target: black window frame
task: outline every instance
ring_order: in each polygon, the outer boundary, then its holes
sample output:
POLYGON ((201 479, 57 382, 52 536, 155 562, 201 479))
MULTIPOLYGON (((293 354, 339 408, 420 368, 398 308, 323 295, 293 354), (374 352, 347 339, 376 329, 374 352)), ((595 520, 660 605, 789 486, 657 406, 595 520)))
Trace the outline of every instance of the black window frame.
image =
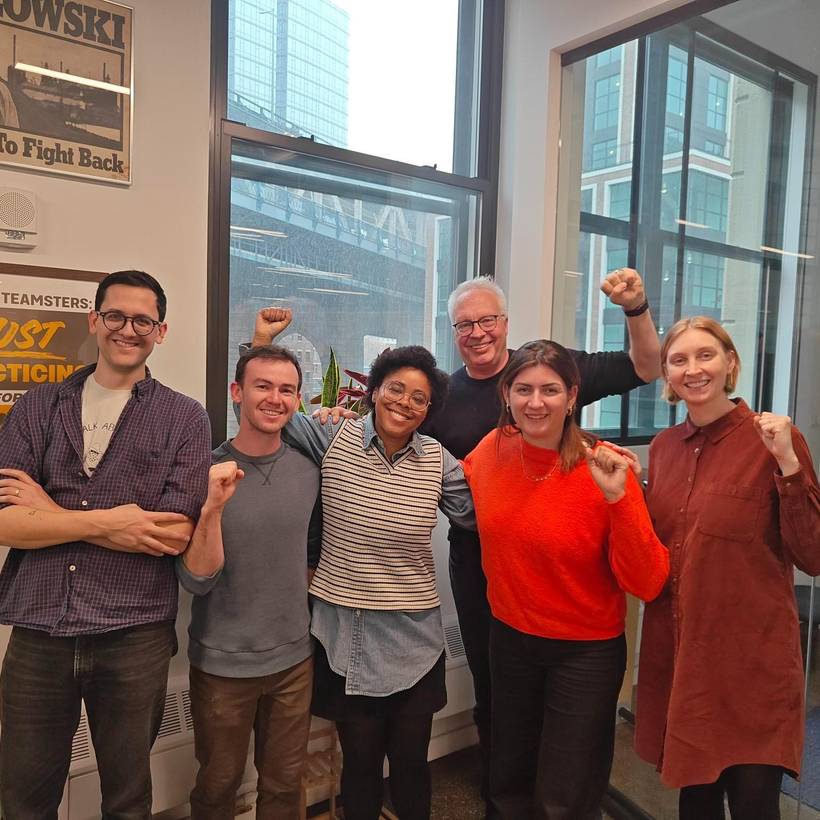
POLYGON ((461 59, 457 60, 453 169, 461 173, 449 173, 316 142, 311 139, 270 132, 228 119, 229 0, 211 0, 211 85, 210 100, 211 122, 209 176, 206 377, 206 405, 211 421, 213 442, 223 441, 227 427, 226 388, 229 376, 227 355, 230 270, 230 214, 232 149, 234 142, 294 152, 305 157, 325 158, 364 169, 468 188, 481 193, 478 260, 477 269, 481 275, 495 275, 497 208, 501 121, 501 91, 505 11, 505 0, 459 0, 458 48, 461 59), (469 126, 470 112, 465 108, 463 89, 474 80, 467 66, 474 66, 476 47, 481 48, 477 82, 478 100, 476 139, 472 138, 469 126), (467 175, 469 167, 475 167, 476 175, 467 175))
MULTIPOLYGON (((616 45, 638 40, 637 64, 633 132, 632 186, 629 222, 607 216, 581 211, 580 234, 594 234, 628 240, 627 266, 639 268, 639 251, 649 249, 641 262, 655 322, 660 304, 664 246, 674 245, 677 252, 675 317, 680 316, 684 298, 684 269, 687 250, 761 264, 761 303, 767 306, 761 329, 762 342, 758 347, 753 401, 760 410, 772 408, 772 369, 763 364, 774 359, 777 331, 777 311, 768 307, 778 303, 782 257, 776 253, 733 245, 717 240, 718 231, 709 231, 709 238, 694 237, 682 223, 674 230, 660 229, 660 219, 639 211, 656 193, 645 189, 657 175, 642 165, 646 98, 664 102, 654 120, 663 146, 669 118, 666 109, 666 70, 654 72, 654 88, 647 89, 647 61, 654 60, 662 63, 670 45, 678 46, 687 52, 686 104, 681 123, 684 137, 681 153, 680 213, 685 222, 689 203, 688 180, 693 168, 690 164, 694 89, 694 63, 696 56, 719 55, 720 65, 733 72, 770 85, 774 96, 770 120, 769 163, 762 246, 777 248, 782 246, 783 227, 778 206, 785 190, 787 160, 778 149, 787 139, 791 123, 784 110, 790 101, 789 77, 806 85, 809 90, 804 169, 810 175, 814 117, 818 83, 818 76, 700 16, 736 0, 698 0, 690 5, 562 54, 562 67, 584 60, 616 45), (663 54, 649 53, 650 36, 663 34, 667 41, 663 54), (703 50, 706 41, 714 51, 703 50), (637 243, 640 222, 642 241, 637 243), (675 33, 666 37, 667 28, 675 33)), ((630 393, 621 396, 620 430, 615 440, 633 445, 648 444, 655 435, 630 435, 630 393)), ((798 264, 792 361, 799 361, 799 318, 801 314, 805 263, 798 264)), ((801 206, 801 240, 806 241, 809 214, 805 196, 801 206)), ((796 367, 791 374, 788 406, 793 408, 796 391, 796 367)), ((669 407, 669 426, 676 424, 675 407, 669 407)), ((628 333, 624 326, 624 345, 628 345, 628 333)))

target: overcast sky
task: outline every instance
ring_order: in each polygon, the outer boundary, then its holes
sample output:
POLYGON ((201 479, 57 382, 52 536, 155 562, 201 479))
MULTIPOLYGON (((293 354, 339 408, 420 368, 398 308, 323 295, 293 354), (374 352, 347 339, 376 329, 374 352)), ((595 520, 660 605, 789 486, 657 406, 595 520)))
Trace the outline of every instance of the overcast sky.
POLYGON ((440 170, 450 171, 452 167, 452 150, 458 1, 454 0, 415 0, 409 3, 400 3, 395 0, 332 0, 350 15, 349 148, 421 165, 437 164, 440 170))

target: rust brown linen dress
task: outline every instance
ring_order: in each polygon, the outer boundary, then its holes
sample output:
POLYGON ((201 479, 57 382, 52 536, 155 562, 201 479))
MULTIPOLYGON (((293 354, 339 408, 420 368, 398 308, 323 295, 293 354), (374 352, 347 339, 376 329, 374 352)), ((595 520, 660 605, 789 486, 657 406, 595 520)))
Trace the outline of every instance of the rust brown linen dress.
POLYGON ((738 764, 771 764, 799 773, 803 738, 803 677, 792 565, 810 574, 820 574, 820 492, 807 445, 799 431, 793 428, 794 449, 803 469, 785 479, 753 427, 754 413, 739 399, 734 410, 701 429, 688 420, 657 435, 650 448, 648 506, 657 534, 670 551, 670 577, 662 594, 646 606, 643 625, 637 700, 636 750, 641 757, 656 765, 666 786, 675 787, 714 782, 725 768, 738 764))

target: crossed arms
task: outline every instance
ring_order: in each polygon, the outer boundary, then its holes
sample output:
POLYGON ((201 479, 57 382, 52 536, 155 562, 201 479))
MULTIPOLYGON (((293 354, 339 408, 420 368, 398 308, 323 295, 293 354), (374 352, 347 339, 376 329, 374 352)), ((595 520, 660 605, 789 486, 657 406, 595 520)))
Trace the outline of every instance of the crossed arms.
POLYGON ((0 502, 9 505, 0 510, 0 543, 18 549, 38 549, 75 541, 85 541, 100 547, 122 552, 140 552, 156 556, 180 554, 187 545, 194 528, 194 520, 180 513, 145 511, 135 504, 120 505, 109 509, 81 511, 66 510, 55 503, 40 486, 24 472, 16 469, 0 469, 0 502))

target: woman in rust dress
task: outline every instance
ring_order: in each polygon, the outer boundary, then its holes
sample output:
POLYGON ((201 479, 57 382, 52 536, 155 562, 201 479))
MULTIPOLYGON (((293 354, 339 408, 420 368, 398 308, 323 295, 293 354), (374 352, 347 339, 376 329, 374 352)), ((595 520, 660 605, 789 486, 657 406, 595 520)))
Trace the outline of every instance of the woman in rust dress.
POLYGON ((783 771, 799 773, 803 734, 803 677, 792 566, 813 574, 820 574, 820 492, 805 439, 786 416, 753 412, 742 399, 729 400, 741 368, 737 351, 727 332, 713 319, 698 317, 679 321, 666 335, 662 351, 666 399, 686 402, 688 419, 656 436, 650 449, 648 505, 658 537, 670 550, 670 578, 663 593, 645 607, 638 684, 636 747, 640 756, 656 765, 665 785, 680 788, 680 820, 711 820, 724 817, 724 795, 728 796, 732 820, 776 820, 779 816, 779 791, 783 771))

